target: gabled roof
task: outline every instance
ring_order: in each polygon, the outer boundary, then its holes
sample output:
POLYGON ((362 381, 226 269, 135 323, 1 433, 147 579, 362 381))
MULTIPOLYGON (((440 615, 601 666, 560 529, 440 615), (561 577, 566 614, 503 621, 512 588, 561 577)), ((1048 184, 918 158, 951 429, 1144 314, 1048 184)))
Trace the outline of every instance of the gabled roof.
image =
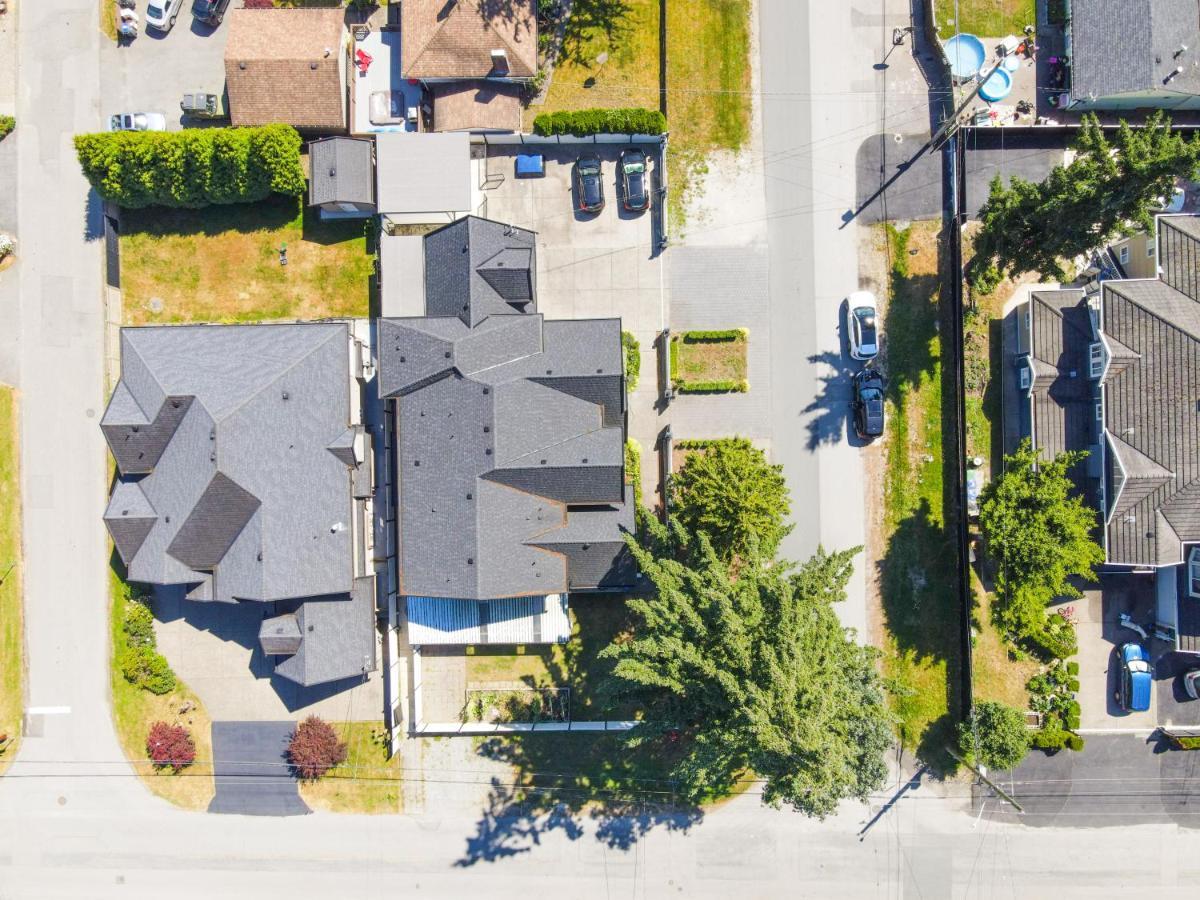
POLYGON ((532 77, 537 69, 537 21, 535 0, 404 0, 401 17, 403 74, 406 78, 439 78, 532 77), (498 61, 493 51, 504 51, 504 57, 498 61))
POLYGON ((515 132, 521 130, 520 85, 483 80, 436 82, 431 85, 434 127, 440 132, 469 131, 481 131, 515 132))
POLYGON ((332 203, 351 203, 367 206, 375 206, 375 182, 373 141, 346 137, 332 137, 309 142, 310 171, 308 204, 313 205, 332 203))
POLYGON ((350 523, 352 468, 334 452, 350 426, 349 330, 344 323, 288 325, 166 326, 121 329, 122 372, 101 426, 118 465, 119 479, 104 517, 132 580, 158 584, 201 584, 204 598, 267 600, 349 592, 353 576, 350 523))
POLYGON ((1085 101, 1129 93, 1155 92, 1200 93, 1200 11, 1196 0, 1071 0, 1071 94, 1076 100, 1085 101), (1175 68, 1183 68, 1181 73, 1171 76, 1175 68))
POLYGON ((363 676, 376 668, 373 578, 366 576, 356 579, 349 597, 319 597, 288 604, 300 638, 293 653, 275 666, 275 673, 302 686, 310 686, 363 676))
POLYGON ((345 131, 346 119, 342 48, 345 34, 344 10, 337 8, 300 8, 254 9, 233 8, 226 14, 228 39, 225 51, 225 75, 233 126, 254 126, 280 122, 302 129, 321 131, 345 131))
POLYGON ((536 284, 535 235, 532 231, 474 216, 466 216, 431 233, 425 237, 426 315, 433 317, 456 317, 472 329, 490 316, 534 311, 535 307, 536 284))

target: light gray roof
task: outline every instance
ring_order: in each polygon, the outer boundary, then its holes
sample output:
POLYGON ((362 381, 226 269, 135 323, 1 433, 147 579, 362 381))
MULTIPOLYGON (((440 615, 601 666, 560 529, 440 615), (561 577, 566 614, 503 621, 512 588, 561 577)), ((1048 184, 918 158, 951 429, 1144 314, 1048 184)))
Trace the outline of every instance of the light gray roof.
POLYGON ((376 135, 376 194, 378 211, 383 214, 466 212, 471 209, 470 135, 466 133, 389 133, 376 135))
POLYGON ((1071 0, 1072 81, 1071 95, 1079 100, 1145 91, 1200 93, 1200 17, 1197 0, 1071 0), (1183 72, 1167 80, 1176 67, 1183 67, 1183 72), (1188 50, 1176 55, 1185 44, 1188 50))
POLYGON ((536 287, 535 234, 527 230, 474 216, 467 216, 425 236, 426 315, 438 317, 459 317, 468 327, 475 327, 489 316, 534 311, 536 287))
POLYGON ((308 204, 315 205, 330 203, 351 203, 368 206, 374 206, 374 181, 373 144, 370 140, 345 137, 332 137, 309 142, 310 179, 308 204))
POLYGON ((300 636, 299 646, 293 655, 276 665, 275 673, 305 687, 362 676, 376 668, 375 610, 373 577, 365 576, 355 579, 350 597, 310 598, 292 605, 300 636))
POLYGON ((344 323, 287 325, 187 326, 126 328, 121 331, 122 375, 100 425, 117 461, 120 476, 104 517, 132 580, 160 584, 205 584, 201 594, 219 600, 246 599, 269 600, 349 592, 354 577, 351 544, 351 469, 336 453, 350 425, 349 331, 344 323))

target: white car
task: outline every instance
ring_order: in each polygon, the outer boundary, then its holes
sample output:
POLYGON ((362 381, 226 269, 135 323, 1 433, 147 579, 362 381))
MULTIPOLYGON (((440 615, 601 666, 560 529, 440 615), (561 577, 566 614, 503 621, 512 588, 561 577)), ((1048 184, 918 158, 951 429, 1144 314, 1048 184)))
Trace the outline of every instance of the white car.
POLYGON ((164 33, 168 32, 174 25, 179 11, 185 0, 149 0, 145 13, 145 20, 146 26, 164 33))
POLYGON ((115 114, 110 117, 108 131, 167 131, 166 116, 161 113, 147 112, 149 113, 137 113, 115 114))
POLYGON ((851 357, 857 360, 869 360, 875 358, 879 352, 880 331, 878 321, 877 303, 874 295, 868 291, 857 291, 850 294, 847 300, 847 328, 851 357))

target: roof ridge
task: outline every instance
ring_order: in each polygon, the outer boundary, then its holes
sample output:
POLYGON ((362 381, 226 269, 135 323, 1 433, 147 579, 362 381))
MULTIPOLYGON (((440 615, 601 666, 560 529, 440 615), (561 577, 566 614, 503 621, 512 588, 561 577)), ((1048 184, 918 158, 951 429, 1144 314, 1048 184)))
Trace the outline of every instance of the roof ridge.
MULTIPOLYGON (((163 394, 165 400, 169 395, 167 389, 157 377, 153 369, 138 350, 133 339, 134 332, 130 332, 127 336, 123 328, 121 337, 125 340, 126 348, 122 348, 122 357, 125 349, 130 350, 137 358, 146 373, 163 394)), ((147 411, 134 391, 130 389, 126 381, 126 389, 148 420, 153 421, 151 414, 147 411)), ((119 381, 125 381, 123 374, 119 381)))
POLYGON ((420 64, 430 49, 454 49, 450 47, 443 47, 435 46, 435 42, 443 35, 448 33, 447 28, 453 18, 460 13, 464 16, 468 14, 467 3, 472 7, 470 11, 475 13, 484 24, 487 31, 501 43, 506 52, 516 54, 518 50, 495 27, 490 16, 485 13, 482 0, 458 0, 442 22, 422 47, 421 51, 413 61, 405 66, 410 71, 420 64))

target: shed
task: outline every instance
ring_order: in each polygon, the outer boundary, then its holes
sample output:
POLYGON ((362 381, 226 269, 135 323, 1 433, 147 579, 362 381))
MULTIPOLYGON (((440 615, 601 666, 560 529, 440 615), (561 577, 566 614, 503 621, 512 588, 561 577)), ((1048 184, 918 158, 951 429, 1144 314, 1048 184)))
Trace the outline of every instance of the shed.
POLYGON ((448 223, 471 212, 472 187, 470 145, 470 136, 465 133, 423 133, 387 133, 376 136, 376 199, 378 212, 395 224, 417 224, 448 223))
POLYGON ((372 140, 338 136, 314 141, 309 144, 310 174, 308 204, 320 207, 322 218, 368 216, 375 212, 374 154, 372 140))

